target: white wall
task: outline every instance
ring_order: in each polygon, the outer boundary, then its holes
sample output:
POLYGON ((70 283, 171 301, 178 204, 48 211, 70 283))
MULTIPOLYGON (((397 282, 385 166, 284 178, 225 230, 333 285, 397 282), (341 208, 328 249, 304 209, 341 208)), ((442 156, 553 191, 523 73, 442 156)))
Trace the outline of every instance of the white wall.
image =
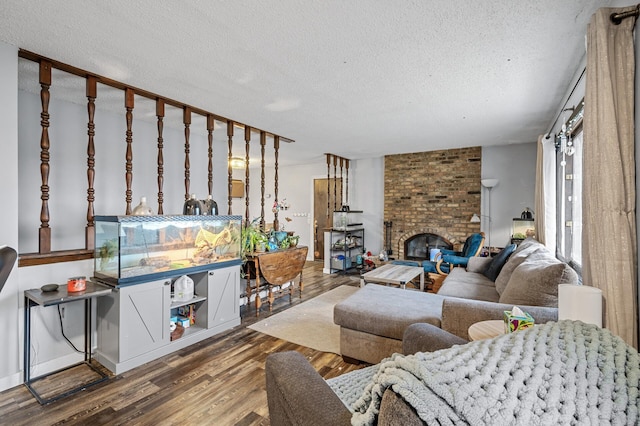
MULTIPOLYGON (((491 247, 503 247, 510 243, 513 218, 520 218, 522 212, 527 206, 533 211, 534 203, 536 154, 537 150, 536 143, 532 143, 500 146, 488 146, 482 148, 482 178, 495 178, 500 181, 491 191, 491 247)), ((482 216, 489 216, 489 189, 482 187, 482 216)), ((489 217, 483 217, 481 223, 481 230, 485 232, 487 239, 485 244, 489 245, 489 217)))
MULTIPOLYGON (((0 43, 0 109, 0 144, 2 151, 0 158, 0 170, 2 170, 2 183, 0 187, 0 198, 4 201, 0 210, 0 244, 18 248, 18 141, 18 84, 17 48, 6 44, 0 43)), ((20 383, 20 356, 21 340, 19 332, 21 317, 18 312, 19 299, 18 295, 19 273, 15 267, 0 294, 0 322, 3 326, 2 337, 2 345, 0 345, 0 390, 4 390, 20 383)))

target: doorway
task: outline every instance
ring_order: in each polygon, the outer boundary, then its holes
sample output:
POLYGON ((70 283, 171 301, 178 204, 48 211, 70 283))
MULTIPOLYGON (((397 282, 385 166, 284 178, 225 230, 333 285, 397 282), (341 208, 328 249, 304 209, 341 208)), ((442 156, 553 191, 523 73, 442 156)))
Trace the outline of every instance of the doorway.
POLYGON ((341 208, 342 204, 340 198, 340 194, 342 194, 342 178, 321 178, 319 179, 314 179, 314 200, 313 204, 314 212, 314 260, 324 260, 324 232, 332 227, 333 215, 333 210, 341 208))

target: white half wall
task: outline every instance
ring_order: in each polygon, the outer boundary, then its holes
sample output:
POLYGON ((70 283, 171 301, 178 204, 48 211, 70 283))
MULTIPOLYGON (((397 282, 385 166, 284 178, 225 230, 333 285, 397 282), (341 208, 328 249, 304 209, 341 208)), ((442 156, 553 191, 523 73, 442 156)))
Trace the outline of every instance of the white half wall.
MULTIPOLYGON (((18 112, 18 47, 0 43, 0 109, 0 142, 2 149, 2 154, 0 158, 0 170, 2 170, 2 183, 0 187, 0 198, 4 201, 0 211, 0 245, 7 245, 18 249, 18 112)), ((0 347, 0 391, 12 387, 20 383, 20 353, 21 341, 19 337, 19 327, 21 318, 18 313, 19 300, 18 295, 18 270, 16 266, 0 292, 0 321, 3 325, 2 340, 0 347)))

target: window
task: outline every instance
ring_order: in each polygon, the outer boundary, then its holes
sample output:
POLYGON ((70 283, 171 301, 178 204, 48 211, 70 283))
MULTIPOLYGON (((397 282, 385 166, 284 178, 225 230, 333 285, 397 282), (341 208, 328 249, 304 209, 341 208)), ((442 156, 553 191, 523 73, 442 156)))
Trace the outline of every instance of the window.
POLYGON ((584 102, 581 102, 579 107, 563 127, 556 140, 557 178, 557 206, 558 210, 557 221, 557 248, 559 257, 581 273, 582 258, 581 254, 582 238, 582 189, 583 175, 582 164, 583 142, 582 121, 584 102))

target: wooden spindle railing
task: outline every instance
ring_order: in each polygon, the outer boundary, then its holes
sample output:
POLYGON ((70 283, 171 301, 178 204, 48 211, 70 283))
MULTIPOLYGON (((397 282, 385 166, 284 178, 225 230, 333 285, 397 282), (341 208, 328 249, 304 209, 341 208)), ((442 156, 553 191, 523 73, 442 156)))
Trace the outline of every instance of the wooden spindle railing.
POLYGON ((345 158, 346 177, 345 189, 346 193, 346 204, 349 205, 349 187, 348 183, 349 177, 349 166, 350 160, 346 159, 345 158))
POLYGON ((165 104, 162 99, 158 98, 156 102, 157 132, 158 132, 157 145, 158 152, 157 155, 157 177, 158 191, 157 195, 158 203, 158 208, 157 212, 160 216, 164 214, 163 208, 164 198, 163 186, 164 180, 164 155, 163 150, 164 146, 163 133, 163 122, 165 114, 165 104))
POLYGON ((333 210, 336 211, 337 209, 337 156, 333 156, 333 166, 334 186, 334 206, 333 210))
POLYGON ((261 210, 260 229, 265 230, 265 176, 265 158, 266 136, 266 132, 262 131, 260 133, 261 159, 261 210))
POLYGON ((330 184, 330 168, 332 155, 330 154, 326 154, 327 170, 327 211, 326 213, 328 221, 331 216, 330 217, 331 208, 330 204, 331 202, 331 198, 330 193, 331 195, 330 184))
MULTIPOLYGON (((227 163, 228 171, 228 215, 232 215, 232 190, 233 184, 232 167, 231 163, 232 157, 233 137, 234 133, 234 122, 228 119, 227 124, 228 150, 228 159, 227 163)), ((248 225, 248 223, 245 224, 248 225)))
POLYGON ((185 106, 183 110, 183 115, 184 131, 185 141, 184 150, 185 154, 184 167, 185 173, 184 171, 185 178, 184 182, 185 186, 185 200, 189 200, 190 196, 190 136, 191 114, 191 109, 185 106))
POLYGON ((134 93, 133 89, 127 88, 125 91, 126 126, 126 144, 125 167, 125 173, 126 189, 125 193, 126 205, 125 215, 131 215, 131 209, 132 193, 133 165, 132 163, 133 159, 132 145, 133 139, 132 127, 134 103, 134 93))
MULTIPOLYGON (((341 156, 341 158, 339 158, 340 170, 340 178, 341 184, 343 181, 343 172, 344 164, 344 160, 341 156)), ((343 193, 344 189, 342 183, 340 186, 340 207, 342 207, 344 198, 343 197, 343 193)))
POLYGON ((40 156, 41 162, 40 166, 41 178, 41 208, 40 219, 41 223, 39 231, 39 249, 40 253, 47 253, 51 252, 51 229, 49 225, 50 217, 48 204, 49 194, 50 152, 49 154, 50 144, 48 129, 50 124, 49 119, 50 118, 48 110, 50 97, 49 89, 52 81, 51 77, 52 71, 51 63, 41 60, 39 70, 39 77, 41 88, 40 94, 42 111, 41 112, 41 136, 40 145, 41 151, 40 156))
POLYGON ((88 122, 87 165, 87 179, 88 183, 87 194, 87 224, 85 228, 85 249, 95 249, 94 212, 95 190, 94 191, 95 168, 95 144, 94 140, 95 132, 95 125, 94 121, 95 115, 95 101, 97 97, 97 79, 91 76, 86 79, 86 95, 88 100, 87 104, 88 122))
MULTIPOLYGON (((191 150, 189 129, 192 111, 207 118, 208 144, 208 184, 209 194, 213 196, 213 133, 215 120, 227 122, 228 126, 227 132, 229 139, 229 161, 232 156, 232 140, 234 132, 235 121, 132 86, 20 49, 19 57, 38 63, 41 106, 40 166, 41 184, 40 196, 41 200, 40 221, 38 232, 38 253, 20 253, 19 266, 29 266, 79 260, 92 258, 95 245, 95 204, 97 197, 95 190, 97 152, 102 152, 96 149, 96 117, 97 83, 124 91, 124 99, 126 126, 125 177, 125 214, 130 214, 132 209, 133 153, 133 113, 136 95, 155 100, 158 132, 157 176, 158 190, 158 214, 163 214, 164 196, 164 149, 163 130, 166 104, 183 109, 185 126, 185 197, 189 197, 190 173, 189 155, 191 150), (50 157, 50 141, 49 134, 50 120, 49 107, 53 67, 60 70, 85 79, 88 117, 87 128, 87 155, 86 226, 84 224, 85 248, 79 249, 52 251, 49 180, 51 167, 56 165, 50 157)), ((260 130, 261 138, 262 171, 261 178, 261 222, 264 227, 264 191, 265 187, 264 164, 266 137, 270 134, 274 139, 275 159, 275 197, 277 203, 278 191, 278 153, 280 140, 293 143, 293 140, 260 130)), ((229 163, 228 168, 228 214, 232 214, 232 171, 229 163)), ((245 127, 245 133, 254 130, 249 126, 237 123, 245 127)), ((277 213, 273 224, 278 228, 277 213)))
POLYGON ((213 196, 213 139, 214 123, 214 119, 213 115, 209 114, 207 116, 207 124, 208 146, 208 195, 213 196))
MULTIPOLYGON (((278 203, 278 166, 279 144, 279 137, 275 135, 274 140, 274 154, 275 158, 274 167, 274 192, 276 206, 278 203)), ((278 214, 278 210, 276 207, 274 215, 273 229, 277 231, 281 228, 279 227, 278 214)))
POLYGON ((250 182, 250 174, 249 167, 250 151, 251 131, 251 127, 245 126, 244 130, 245 146, 245 219, 246 223, 249 223, 249 202, 250 198, 249 194, 250 182))

